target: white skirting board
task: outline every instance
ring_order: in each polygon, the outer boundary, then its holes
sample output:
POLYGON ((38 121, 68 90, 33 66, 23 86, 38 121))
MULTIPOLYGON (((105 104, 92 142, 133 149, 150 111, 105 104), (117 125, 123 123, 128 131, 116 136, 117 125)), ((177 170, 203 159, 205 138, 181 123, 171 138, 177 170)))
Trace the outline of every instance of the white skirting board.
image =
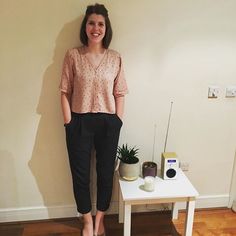
POLYGON ((16 208, 12 208, 0 209, 0 222, 9 222, 22 221, 39 220, 44 219, 63 218, 72 217, 76 216, 77 212, 74 204, 70 206, 54 206, 50 207, 40 206, 36 207, 16 208))
MULTIPOLYGON (((19 208, 12 208, 0 209, 0 222, 10 222, 23 221, 38 220, 45 219, 62 218, 73 217, 78 216, 75 205, 71 205, 69 206, 52 206, 48 207, 42 206, 37 207, 19 208)), ((229 199, 229 194, 223 195, 215 195, 201 196, 197 198, 196 204, 196 208, 207 208, 224 207, 228 207, 229 199)), ((139 206, 132 208, 132 212, 144 212, 158 210, 166 210, 166 207, 162 205, 157 206, 151 205, 145 205, 143 206, 139 206)), ((112 202, 109 211, 106 213, 111 214, 118 214, 118 202, 112 202)), ((185 209, 185 203, 178 203, 178 209, 185 209)), ((94 204, 94 210, 96 205, 94 204)))

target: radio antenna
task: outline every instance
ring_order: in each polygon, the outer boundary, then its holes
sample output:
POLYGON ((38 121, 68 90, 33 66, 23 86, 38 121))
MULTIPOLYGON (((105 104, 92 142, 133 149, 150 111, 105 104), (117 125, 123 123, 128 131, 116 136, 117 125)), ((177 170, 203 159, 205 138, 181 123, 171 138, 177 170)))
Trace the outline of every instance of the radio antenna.
POLYGON ((166 151, 166 148, 168 136, 169 131, 170 121, 172 110, 173 100, 171 103, 169 115, 167 129, 165 141, 164 152, 166 151))
POLYGON ((154 138, 153 145, 152 158, 152 162, 154 162, 154 153, 155 149, 156 135, 156 124, 154 124, 154 138))

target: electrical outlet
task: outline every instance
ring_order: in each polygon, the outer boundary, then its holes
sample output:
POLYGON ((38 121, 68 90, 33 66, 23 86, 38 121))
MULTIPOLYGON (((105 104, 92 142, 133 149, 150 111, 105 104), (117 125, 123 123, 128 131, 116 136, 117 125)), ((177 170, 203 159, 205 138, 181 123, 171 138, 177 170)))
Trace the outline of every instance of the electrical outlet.
POLYGON ((236 97, 236 86, 228 86, 226 89, 226 97, 236 97))
POLYGON ((187 162, 180 162, 180 167, 182 170, 183 171, 189 171, 189 163, 187 162))
POLYGON ((217 98, 219 95, 219 87, 217 86, 209 86, 208 91, 208 98, 217 98))

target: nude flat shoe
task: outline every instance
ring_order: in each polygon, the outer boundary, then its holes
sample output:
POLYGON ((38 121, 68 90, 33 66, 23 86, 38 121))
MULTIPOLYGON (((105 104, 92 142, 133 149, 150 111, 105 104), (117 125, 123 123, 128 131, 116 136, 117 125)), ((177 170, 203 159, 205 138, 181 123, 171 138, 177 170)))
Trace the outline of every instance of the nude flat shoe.
POLYGON ((94 236, 106 236, 105 232, 101 234, 94 234, 94 236))

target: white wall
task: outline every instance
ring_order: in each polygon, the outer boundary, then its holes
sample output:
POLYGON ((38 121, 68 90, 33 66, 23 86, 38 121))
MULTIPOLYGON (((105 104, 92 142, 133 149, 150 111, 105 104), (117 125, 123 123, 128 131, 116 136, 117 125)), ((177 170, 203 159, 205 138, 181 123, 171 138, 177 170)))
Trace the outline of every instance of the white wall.
MULTIPOLYGON (((208 0, 192 1, 184 0, 110 1, 99 1, 108 7, 114 32, 114 36, 111 47, 119 51, 123 56, 130 93, 127 97, 125 119, 119 144, 126 143, 140 147, 140 157, 142 161, 151 159, 153 146, 154 124, 158 127, 155 148, 155 161, 160 163, 160 155, 163 150, 169 110, 171 101, 174 101, 167 151, 175 151, 181 161, 190 163, 190 169, 187 175, 201 194, 199 207, 227 206, 229 199, 231 179, 236 145, 236 98, 225 98, 225 88, 229 85, 236 85, 236 17, 235 13, 236 5, 235 0, 208 0), (218 99, 207 99, 208 85, 219 85, 220 94, 218 99)), ((70 216, 75 214, 75 210, 61 115, 58 88, 63 57, 68 48, 79 45, 78 34, 83 12, 87 5, 96 1, 60 1, 52 0, 32 1, 28 0, 12 1, 2 0, 0 4, 0 84, 2 89, 0 104, 1 109, 0 118, 0 221, 19 220, 70 216)), ((111 212, 116 212, 117 196, 117 184, 112 203, 111 212)))

